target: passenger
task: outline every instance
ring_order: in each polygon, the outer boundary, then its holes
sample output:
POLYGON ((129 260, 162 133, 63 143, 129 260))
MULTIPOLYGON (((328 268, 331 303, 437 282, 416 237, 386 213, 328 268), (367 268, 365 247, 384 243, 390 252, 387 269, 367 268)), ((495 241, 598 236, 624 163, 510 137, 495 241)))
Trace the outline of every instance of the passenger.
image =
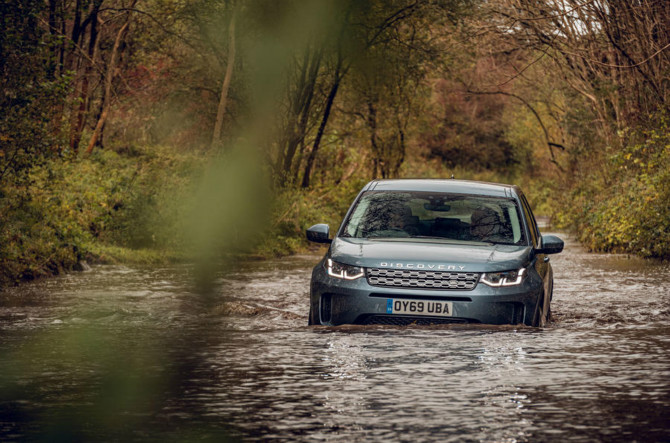
POLYGON ((505 234, 498 215, 495 211, 489 208, 482 208, 474 210, 471 216, 470 231, 472 239, 476 241, 493 242, 506 242, 510 240, 505 234))

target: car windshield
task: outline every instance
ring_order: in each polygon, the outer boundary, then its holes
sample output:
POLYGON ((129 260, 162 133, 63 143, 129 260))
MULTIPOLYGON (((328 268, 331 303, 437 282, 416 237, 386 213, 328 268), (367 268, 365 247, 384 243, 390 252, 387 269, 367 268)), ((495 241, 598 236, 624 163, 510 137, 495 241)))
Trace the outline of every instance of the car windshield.
POLYGON ((452 242, 483 243, 525 245, 526 241, 518 207, 514 199, 430 192, 370 191, 363 194, 347 221, 342 232, 342 237, 380 239, 435 239, 452 242))

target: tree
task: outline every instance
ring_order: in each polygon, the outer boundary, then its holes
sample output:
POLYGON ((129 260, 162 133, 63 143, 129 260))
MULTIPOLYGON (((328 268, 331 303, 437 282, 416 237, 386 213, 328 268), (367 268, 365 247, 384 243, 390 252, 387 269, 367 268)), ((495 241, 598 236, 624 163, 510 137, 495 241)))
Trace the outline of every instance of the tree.
POLYGON ((306 163, 302 186, 309 187, 312 169, 337 92, 343 87, 346 91, 346 100, 342 106, 344 113, 359 116, 359 123, 367 128, 370 149, 373 159, 372 176, 390 177, 396 175, 405 157, 408 124, 412 121, 418 92, 427 69, 437 54, 440 44, 435 34, 452 32, 444 18, 451 14, 456 15, 464 2, 459 1, 428 3, 413 1, 386 1, 382 2, 360 2, 352 3, 344 16, 345 20, 339 39, 336 62, 331 70, 333 74, 322 121, 306 163))
POLYGON ((59 133, 53 129, 51 122, 57 117, 53 114, 63 102, 64 95, 67 91, 65 83, 52 75, 51 51, 55 42, 40 24, 39 17, 46 12, 44 6, 41 2, 30 0, 23 0, 10 4, 5 2, 0 5, 0 27, 4 30, 0 34, 0 187, 8 182, 22 180, 30 169, 45 158, 60 153, 59 133))
POLYGON ((550 58, 569 86, 583 97, 597 115, 604 135, 610 140, 616 131, 635 124, 642 118, 667 104, 670 93, 670 84, 665 80, 670 72, 670 31, 667 25, 670 21, 670 4, 663 0, 638 1, 618 0, 585 1, 569 0, 546 0, 539 2, 528 0, 498 0, 491 3, 491 11, 498 20, 496 29, 509 45, 533 50, 550 58))
MULTIPOLYGON (((71 113, 70 130, 70 147, 75 153, 79 148, 82 134, 90 108, 91 91, 89 90, 90 84, 95 81, 92 78, 99 54, 99 15, 103 0, 95 0, 87 2, 80 0, 76 0, 74 7, 74 15, 66 59, 68 63, 67 69, 74 74, 75 96, 71 113)), ((66 11, 63 4, 61 21, 65 24, 66 11)), ((49 8, 55 12, 55 7, 49 8)))
MULTIPOLYGON (((107 119, 112 99, 112 85, 114 76, 116 71, 119 49, 121 45, 128 28, 131 15, 130 12, 126 12, 124 22, 117 33, 111 53, 110 53, 108 65, 106 70, 104 95, 102 97, 101 108, 101 112, 85 153, 90 154, 101 136, 102 130, 107 119)), ((134 0, 130 7, 131 10, 134 7, 136 0, 134 0)))

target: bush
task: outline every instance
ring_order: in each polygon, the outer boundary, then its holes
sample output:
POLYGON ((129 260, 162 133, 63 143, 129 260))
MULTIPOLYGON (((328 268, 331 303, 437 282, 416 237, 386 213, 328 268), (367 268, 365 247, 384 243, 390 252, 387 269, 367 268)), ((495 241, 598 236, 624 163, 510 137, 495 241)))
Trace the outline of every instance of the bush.
MULTIPOLYGON (((49 161, 32 169, 25 185, 5 185, 0 190, 0 285, 61 272, 72 267, 80 260, 96 252, 104 251, 108 254, 119 250, 104 245, 161 250, 178 250, 183 244, 183 223, 190 199, 185 198, 191 191, 196 176, 203 167, 204 160, 193 155, 177 154, 170 150, 158 147, 121 154, 111 151, 100 151, 88 158, 49 161)), ((159 253, 156 257, 178 255, 159 253)), ((126 259, 133 254, 120 254, 126 259)), ((147 254, 139 254, 146 261, 147 254)))
POLYGON ((308 245, 305 235, 306 229, 317 223, 329 223, 332 232, 338 229, 347 210, 362 187, 368 180, 360 177, 350 179, 342 182, 338 185, 330 187, 323 186, 308 190, 300 189, 288 189, 283 191, 275 197, 271 226, 265 233, 256 248, 256 252, 263 256, 278 256, 290 254, 305 249, 308 245))
POLYGON ((612 252, 628 252, 647 257, 670 258, 670 130, 665 115, 654 119, 653 129, 633 131, 625 148, 608 157, 604 175, 592 176, 574 188, 560 213, 561 225, 574 229, 583 243, 592 250, 612 252))

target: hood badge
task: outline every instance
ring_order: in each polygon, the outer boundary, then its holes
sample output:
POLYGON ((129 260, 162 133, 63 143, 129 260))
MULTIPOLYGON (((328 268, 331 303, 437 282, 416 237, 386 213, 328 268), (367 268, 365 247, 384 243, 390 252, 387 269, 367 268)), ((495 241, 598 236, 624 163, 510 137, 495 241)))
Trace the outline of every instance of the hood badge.
POLYGON ((454 271, 458 270, 463 271, 465 268, 465 266, 447 265, 426 264, 408 263, 397 263, 381 262, 380 267, 414 269, 441 270, 454 271))

